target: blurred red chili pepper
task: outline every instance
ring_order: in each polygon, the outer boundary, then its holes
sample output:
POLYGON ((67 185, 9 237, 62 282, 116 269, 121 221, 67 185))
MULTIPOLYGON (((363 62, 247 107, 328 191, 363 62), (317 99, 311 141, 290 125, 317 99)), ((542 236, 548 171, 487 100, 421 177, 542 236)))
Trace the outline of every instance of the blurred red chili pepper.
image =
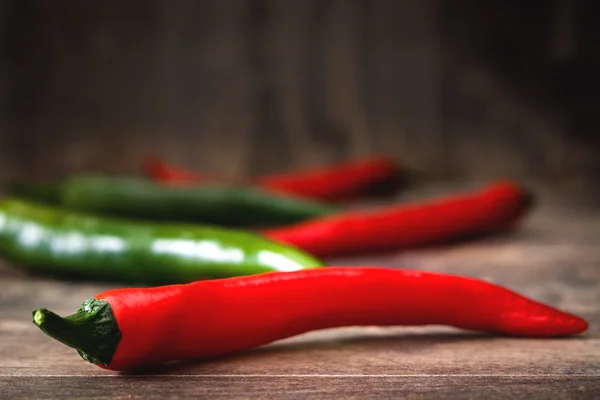
POLYGON ((467 236, 487 233, 505 229, 517 222, 531 208, 533 199, 532 195, 516 183, 507 180, 496 182, 481 190, 449 196, 420 203, 404 204, 375 210, 342 212, 306 221, 293 225, 262 230, 263 234, 272 239, 297 246, 306 251, 320 257, 340 256, 366 252, 392 250, 438 243, 467 236))
MULTIPOLYGON (((202 174, 198 172, 186 170, 167 163, 159 159, 155 156, 146 156, 142 163, 142 169, 144 174, 158 182, 174 185, 186 185, 198 183, 208 180, 213 180, 218 177, 207 174, 202 174)), ((218 178, 222 180, 224 178, 218 178)))
POLYGON ((328 201, 342 201, 369 192, 391 191, 399 184, 403 174, 399 165, 389 157, 380 156, 329 166, 296 172, 274 174, 252 179, 243 179, 210 175, 186 170, 166 163, 155 157, 148 157, 144 160, 143 169, 146 175, 157 181, 167 184, 187 185, 194 184, 209 180, 245 184, 254 184, 271 191, 328 201))
POLYGON ((428 272, 371 267, 331 267, 297 272, 277 272, 241 277, 149 288, 126 288, 106 291, 85 302, 76 314, 63 318, 45 308, 33 311, 33 322, 48 335, 77 350, 83 358, 106 369, 125 370, 167 362, 218 356, 248 349, 310 331, 344 326, 447 325, 464 329, 518 336, 543 338, 578 334, 586 330, 589 324, 581 318, 525 297, 506 288, 473 278, 428 272))

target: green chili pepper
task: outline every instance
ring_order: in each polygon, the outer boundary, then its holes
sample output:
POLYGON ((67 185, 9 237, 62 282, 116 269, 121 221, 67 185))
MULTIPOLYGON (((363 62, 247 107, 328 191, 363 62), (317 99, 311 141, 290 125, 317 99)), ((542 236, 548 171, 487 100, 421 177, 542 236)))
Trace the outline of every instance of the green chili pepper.
POLYGON ((333 213, 338 210, 334 206, 316 201, 269 193, 256 188, 218 184, 207 184, 200 187, 174 187, 155 183, 147 180, 131 178, 118 178, 94 175, 80 175, 56 183, 44 184, 39 186, 23 183, 13 183, 12 193, 21 197, 63 206, 71 209, 117 216, 148 219, 206 223, 230 226, 259 226, 288 224, 333 213))
POLYGON ((273 271, 292 271, 324 266, 320 261, 296 248, 272 242, 258 234, 242 230, 178 223, 134 221, 95 216, 37 203, 15 199, 0 200, 0 256, 31 271, 51 274, 103 280, 161 284, 182 283, 203 279, 220 278, 254 274, 273 271))

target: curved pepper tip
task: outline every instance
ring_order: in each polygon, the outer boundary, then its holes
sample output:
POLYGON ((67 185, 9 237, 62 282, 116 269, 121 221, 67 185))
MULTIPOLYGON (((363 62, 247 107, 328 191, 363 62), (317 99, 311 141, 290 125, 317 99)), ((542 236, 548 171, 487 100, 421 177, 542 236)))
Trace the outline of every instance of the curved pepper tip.
POLYGON ((509 179, 504 179, 495 182, 485 189, 489 196, 494 197, 498 203, 512 205, 507 209, 509 214, 516 220, 528 213, 535 207, 538 201, 538 198, 534 191, 517 181, 509 179))
POLYGON ((549 331, 547 336, 552 337, 552 336, 557 337, 575 336, 584 333, 589 327, 589 323, 582 318, 577 316, 565 313, 563 317, 553 322, 553 328, 548 327, 549 331))
POLYGON ((575 317, 575 319, 573 323, 573 330, 574 334, 579 334, 584 332, 587 331, 589 327, 589 323, 585 320, 584 319, 579 317, 575 317))

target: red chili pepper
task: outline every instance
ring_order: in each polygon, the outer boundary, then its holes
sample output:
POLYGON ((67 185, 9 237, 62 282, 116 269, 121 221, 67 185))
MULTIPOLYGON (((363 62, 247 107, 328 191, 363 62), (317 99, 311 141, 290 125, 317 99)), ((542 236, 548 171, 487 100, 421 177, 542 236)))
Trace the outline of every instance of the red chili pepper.
POLYGON ((205 174, 201 174, 197 172, 185 170, 181 168, 165 163, 154 156, 148 156, 143 160, 142 167, 145 174, 150 177, 159 182, 175 185, 188 185, 192 183, 198 183, 207 180, 211 180, 215 178, 205 174))
POLYGON ((212 357, 252 348, 313 330, 346 326, 447 325, 463 329, 526 337, 556 337, 581 333, 587 329, 588 323, 580 318, 527 298, 505 288, 477 279, 436 273, 372 267, 331 267, 327 269, 282 273, 269 273, 258 275, 159 287, 109 290, 86 302, 77 314, 63 318, 43 308, 33 311, 34 322, 46 333, 69 346, 77 348, 85 359, 112 370, 124 370, 171 361, 212 357))
POLYGON ((385 157, 375 157, 339 165, 299 172, 266 176, 258 180, 259 185, 269 189, 307 197, 332 201, 345 200, 368 191, 372 192, 376 189, 385 189, 386 184, 393 185, 400 175, 400 168, 392 159, 385 157))
POLYGON ((272 191, 297 195, 320 200, 337 201, 348 199, 362 194, 366 192, 378 192, 392 188, 399 183, 401 177, 400 168, 392 159, 385 157, 375 157, 337 165, 291 173, 285 173, 269 175, 252 180, 211 176, 189 171, 170 165, 159 160, 155 157, 148 157, 144 162, 143 169, 148 176, 160 182, 167 184, 187 185, 194 184, 207 180, 216 180, 244 184, 253 184, 272 191))
POLYGON ((374 210, 337 213, 333 215, 306 221, 289 226, 268 229, 260 231, 271 239, 294 245, 319 257, 339 256, 366 252, 391 250, 428 245, 472 235, 482 234, 505 229, 516 223, 528 211, 532 204, 532 196, 517 184, 510 181, 499 181, 481 190, 451 196, 422 203, 407 204, 374 210))

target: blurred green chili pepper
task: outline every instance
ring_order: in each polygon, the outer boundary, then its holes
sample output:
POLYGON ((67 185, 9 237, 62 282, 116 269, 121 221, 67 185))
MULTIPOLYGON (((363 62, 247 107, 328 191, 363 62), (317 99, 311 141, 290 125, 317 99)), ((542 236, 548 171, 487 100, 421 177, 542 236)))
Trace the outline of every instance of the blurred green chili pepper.
POLYGON ((316 201, 269 193, 257 188, 219 184, 207 184, 200 187, 176 187, 158 184, 148 180, 132 178, 119 178, 95 175, 80 175, 55 183, 47 183, 39 185, 20 182, 12 184, 12 193, 20 197, 41 201, 63 206, 67 208, 115 216, 189 222, 199 222, 229 226, 259 226, 282 225, 331 214, 337 211, 337 207, 316 201))

